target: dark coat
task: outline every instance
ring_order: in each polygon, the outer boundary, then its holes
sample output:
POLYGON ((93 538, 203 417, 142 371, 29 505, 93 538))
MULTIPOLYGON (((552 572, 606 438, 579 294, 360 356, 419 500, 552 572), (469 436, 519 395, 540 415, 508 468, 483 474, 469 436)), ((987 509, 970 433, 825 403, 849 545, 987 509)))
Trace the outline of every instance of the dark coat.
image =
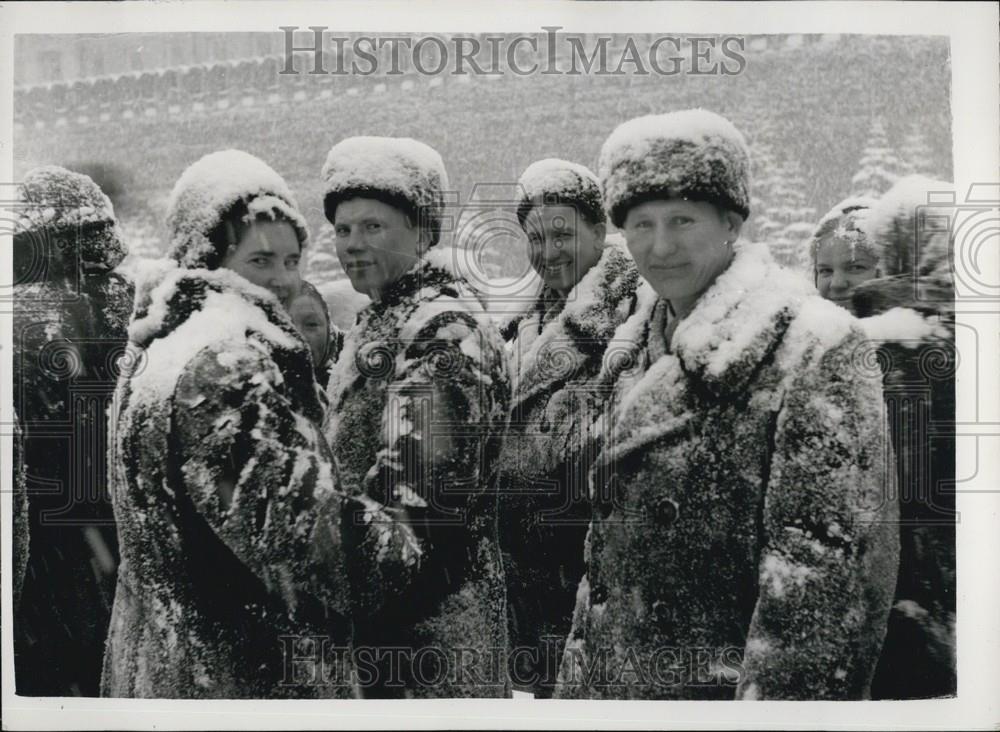
POLYGON ((864 338, 850 314, 808 293, 804 282, 778 268, 763 245, 744 245, 673 333, 671 352, 664 352, 662 328, 651 329, 653 314, 666 308, 647 284, 638 289, 636 312, 615 333, 616 357, 607 359, 602 377, 615 384, 614 398, 592 432, 600 450, 592 475, 593 518, 588 538, 588 570, 581 586, 556 696, 562 698, 739 699, 858 699, 865 695, 884 634, 897 564, 898 542, 894 502, 886 499, 885 458, 879 380, 856 369, 851 359, 864 338))
POLYGON ((15 289, 14 326, 14 404, 24 429, 23 459, 29 504, 25 531, 31 538, 21 602, 14 620, 16 685, 19 695, 97 695, 118 559, 117 538, 106 482, 107 407, 111 404, 118 372, 118 358, 125 352, 127 320, 132 307, 132 281, 111 269, 125 256, 120 240, 101 229, 83 234, 83 252, 72 245, 78 241, 65 235, 37 233, 15 237, 15 268, 22 276, 15 289))
POLYGON ((902 699, 950 696, 957 692, 955 645, 956 578, 955 515, 955 375, 957 359, 954 343, 954 288, 949 274, 914 276, 904 274, 872 280, 854 290, 855 309, 873 338, 870 361, 884 373, 884 395, 896 460, 900 502, 901 544, 899 577, 884 647, 872 685, 872 697, 878 699, 902 699), (893 329, 893 308, 906 308, 926 320, 925 332, 906 332, 893 329))
POLYGON ((474 290, 450 267, 454 250, 434 248, 390 288, 380 301, 367 305, 348 334, 329 383, 330 407, 325 431, 339 463, 345 487, 361 503, 353 525, 358 536, 348 548, 359 683, 367 696, 494 697, 508 694, 503 658, 506 641, 503 574, 498 551, 495 464, 509 401, 509 385, 500 338, 474 290), (387 655, 393 647, 405 649, 400 660, 387 655))
POLYGON ((23 457, 23 439, 22 432, 15 412, 14 416, 13 453, 13 487, 12 508, 13 578, 12 585, 13 609, 15 613, 19 605, 27 564, 29 543, 28 504, 23 457))
POLYGON ((500 457, 501 542, 504 553, 512 650, 510 672, 513 683, 546 698, 552 694, 565 639, 570 629, 577 588, 585 570, 582 548, 591 517, 586 478, 592 456, 585 455, 582 425, 592 422, 603 406, 603 394, 588 388, 599 373, 606 348, 615 330, 629 314, 640 276, 621 239, 609 242, 600 259, 564 300, 555 300, 546 288, 516 323, 516 334, 509 346, 513 386, 510 426, 500 457))
POLYGON ((308 348, 272 295, 226 269, 169 271, 138 309, 131 333, 130 367, 119 382, 117 413, 109 459, 122 556, 102 680, 102 695, 117 697, 190 698, 352 697, 348 662, 347 584, 342 572, 339 524, 341 504, 335 467, 320 430, 322 410, 308 348), (323 635, 324 664, 309 662, 316 648, 291 637, 323 635))

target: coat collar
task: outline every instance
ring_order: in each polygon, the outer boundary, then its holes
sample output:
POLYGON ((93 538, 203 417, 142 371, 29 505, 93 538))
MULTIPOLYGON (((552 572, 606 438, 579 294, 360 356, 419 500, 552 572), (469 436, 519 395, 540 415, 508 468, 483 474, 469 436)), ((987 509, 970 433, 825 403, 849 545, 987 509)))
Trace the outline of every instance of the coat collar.
MULTIPOLYGON (((357 362, 360 358, 370 365, 374 373, 392 373, 392 360, 383 343, 362 340, 372 337, 369 324, 373 317, 409 302, 416 304, 429 301, 448 291, 456 297, 475 297, 482 305, 484 296, 467 282, 457 271, 456 264, 462 253, 453 247, 434 246, 419 258, 414 265, 386 290, 381 299, 370 303, 360 311, 352 328, 345 336, 341 353, 331 370, 326 392, 331 406, 328 420, 336 421, 336 412, 349 390, 363 376, 357 362)), ((401 328, 406 323, 401 320, 397 325, 401 328)))
POLYGON ((568 379, 587 359, 601 356, 631 304, 631 298, 639 281, 639 276, 633 261, 619 238, 609 240, 601 257, 570 293, 562 310, 554 319, 543 325, 546 305, 553 302, 545 287, 519 322, 519 334, 514 346, 515 354, 519 344, 526 348, 520 356, 520 366, 515 370, 517 382, 525 386, 515 389, 514 402, 519 403, 550 387, 555 382, 568 379), (565 347, 568 340, 573 347, 565 347))
MULTIPOLYGON (((761 364, 775 349, 801 303, 810 293, 811 287, 806 280, 778 266, 763 243, 737 244, 732 263, 700 297, 694 308, 677 326, 671 344, 672 353, 678 360, 685 376, 700 383, 712 394, 736 393, 747 385, 761 364)), ((633 314, 616 333, 614 339, 616 347, 630 356, 610 365, 614 370, 631 367, 649 368, 648 357, 649 323, 658 299, 649 284, 644 282, 637 293, 637 305, 633 314)))
MULTIPOLYGON (((297 330, 286 310, 272 293, 251 283, 233 271, 223 268, 213 270, 180 268, 167 266, 151 270, 138 289, 135 315, 129 327, 129 337, 132 344, 145 349, 168 336, 190 320, 204 345, 214 345, 229 338, 242 338, 250 334, 266 345, 269 356, 280 372, 286 389, 297 396, 297 404, 309 418, 318 423, 322 420, 322 407, 315 381, 309 347, 297 330)), ((173 342, 174 353, 192 345, 173 342)), ((176 365, 182 368, 185 364, 182 358, 176 365)))
MULTIPOLYGON (((602 450, 600 465, 621 457, 667 434, 689 430, 693 415, 690 399, 693 392, 717 398, 744 391, 765 360, 777 349, 793 318, 810 293, 809 282, 777 266, 763 244, 740 244, 728 269, 718 277, 674 331, 670 352, 652 363, 649 354, 650 321, 660 299, 645 281, 637 292, 635 311, 615 333, 614 355, 605 358, 604 385, 614 385, 619 397, 613 420, 614 450, 602 450)), ((594 433, 603 435, 607 425, 597 424, 594 433)))

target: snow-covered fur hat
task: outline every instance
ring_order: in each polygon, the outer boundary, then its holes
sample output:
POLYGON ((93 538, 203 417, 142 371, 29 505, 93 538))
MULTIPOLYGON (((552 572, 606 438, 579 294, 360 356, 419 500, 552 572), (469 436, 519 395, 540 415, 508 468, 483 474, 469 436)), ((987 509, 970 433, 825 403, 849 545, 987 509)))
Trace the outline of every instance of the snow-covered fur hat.
POLYGON ((520 225, 524 228, 526 218, 536 204, 561 204, 574 206, 590 225, 605 224, 601 187, 596 175, 584 166, 561 159, 549 158, 534 162, 523 172, 518 182, 518 200, 517 215, 520 225))
POLYGON ((185 268, 218 268, 227 253, 210 240, 210 235, 236 205, 244 204, 248 212, 242 219, 248 223, 258 218, 285 219, 294 226, 300 244, 304 246, 308 238, 307 224, 298 209, 295 199, 283 178, 264 162, 245 152, 231 149, 207 154, 186 169, 175 185, 169 199, 167 221, 170 237, 168 255, 185 268))
POLYGON ((337 207, 342 201, 359 197, 379 200, 401 210, 427 228, 432 247, 440 238, 444 201, 443 194, 449 184, 443 161, 438 152, 424 143, 408 138, 359 136, 345 139, 332 147, 328 154, 321 173, 324 183, 324 209, 327 219, 333 222, 337 207))
POLYGON ((701 108, 658 115, 649 115, 633 119, 617 127, 606 140, 600 152, 598 172, 604 191, 605 208, 616 227, 622 228, 627 212, 632 206, 657 198, 686 198, 714 203, 725 209, 737 212, 745 219, 749 216, 750 192, 750 155, 743 135, 725 118, 701 108))
POLYGON ((853 253, 857 248, 868 253, 878 262, 881 255, 870 239, 866 222, 876 201, 870 197, 856 196, 845 199, 837 204, 821 218, 812 236, 808 241, 810 261, 815 266, 820 244, 824 238, 832 236, 841 241, 849 241, 853 253))
POLYGON ((954 196, 954 184, 918 175, 911 175, 898 180, 889 191, 873 205, 865 223, 868 236, 877 250, 886 275, 909 274, 914 272, 924 275, 948 269, 952 243, 950 221, 954 206, 947 203, 949 196, 954 196), (934 201, 934 194, 944 197, 946 202, 934 201))
POLYGON ((84 270, 112 270, 126 257, 128 251, 109 198, 90 177, 59 166, 42 166, 28 172, 19 186, 20 207, 15 228, 16 243, 26 242, 30 238, 46 235, 70 237, 75 246, 67 247, 64 253, 68 256, 79 256, 79 261, 84 270))

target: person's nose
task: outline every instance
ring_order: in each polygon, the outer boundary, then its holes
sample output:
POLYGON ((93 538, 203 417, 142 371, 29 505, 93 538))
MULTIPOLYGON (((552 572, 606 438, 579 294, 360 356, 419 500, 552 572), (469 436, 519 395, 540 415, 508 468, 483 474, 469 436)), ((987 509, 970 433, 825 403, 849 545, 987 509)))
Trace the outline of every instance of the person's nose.
POLYGON ((654 233, 656 246, 656 250, 661 257, 673 257, 677 252, 679 247, 675 237, 667 227, 658 226, 654 233))
POLYGON ((299 274, 297 267, 279 267, 272 273, 272 277, 270 283, 270 288, 282 302, 288 300, 294 293, 297 288, 299 274))
POLYGON ((543 250, 543 260, 546 262, 551 262, 557 260, 562 254, 562 243, 552 238, 546 238, 543 250))
POLYGON ((364 233, 359 227, 351 230, 347 238, 346 251, 350 254, 358 254, 362 252, 366 249, 364 233))
POLYGON ((835 271, 831 277, 830 288, 835 291, 843 291, 849 289, 849 280, 844 272, 835 271))

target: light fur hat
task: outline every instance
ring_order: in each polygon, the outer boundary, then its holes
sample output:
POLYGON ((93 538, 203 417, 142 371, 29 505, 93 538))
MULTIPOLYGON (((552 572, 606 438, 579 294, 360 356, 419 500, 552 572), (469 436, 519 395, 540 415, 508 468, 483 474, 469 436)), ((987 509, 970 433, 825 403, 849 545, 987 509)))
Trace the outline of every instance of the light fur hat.
POLYGON ((660 198, 683 198, 710 202, 738 213, 745 219, 749 216, 751 174, 749 150, 743 136, 730 121, 719 115, 703 109, 690 109, 663 114, 643 116, 624 123, 614 130, 602 146, 599 158, 598 173, 604 192, 605 210, 616 227, 622 227, 629 208, 643 202, 660 198))
POLYGON ((430 245, 436 244, 440 238, 444 205, 444 192, 448 189, 449 183, 443 160, 438 152, 424 143, 408 138, 359 136, 345 139, 332 147, 322 168, 324 208, 327 219, 333 222, 338 204, 351 198, 373 198, 400 209, 425 226, 430 236, 430 245))
POLYGON ((168 255, 183 267, 214 269, 220 265, 226 255, 208 237, 233 205, 241 201, 247 204, 249 220, 263 216, 273 220, 279 213, 293 225, 300 243, 303 247, 309 238, 307 224, 299 210, 295 199, 283 178, 259 158, 243 151, 231 149, 205 155, 186 169, 176 183, 170 196, 166 221, 170 236, 168 255))
POLYGON ((533 163, 527 167, 518 180, 517 217, 523 229, 525 225, 525 219, 535 205, 550 203, 573 205, 590 223, 599 224, 605 221, 600 183, 596 175, 586 167, 569 161, 553 158, 547 158, 533 163))

